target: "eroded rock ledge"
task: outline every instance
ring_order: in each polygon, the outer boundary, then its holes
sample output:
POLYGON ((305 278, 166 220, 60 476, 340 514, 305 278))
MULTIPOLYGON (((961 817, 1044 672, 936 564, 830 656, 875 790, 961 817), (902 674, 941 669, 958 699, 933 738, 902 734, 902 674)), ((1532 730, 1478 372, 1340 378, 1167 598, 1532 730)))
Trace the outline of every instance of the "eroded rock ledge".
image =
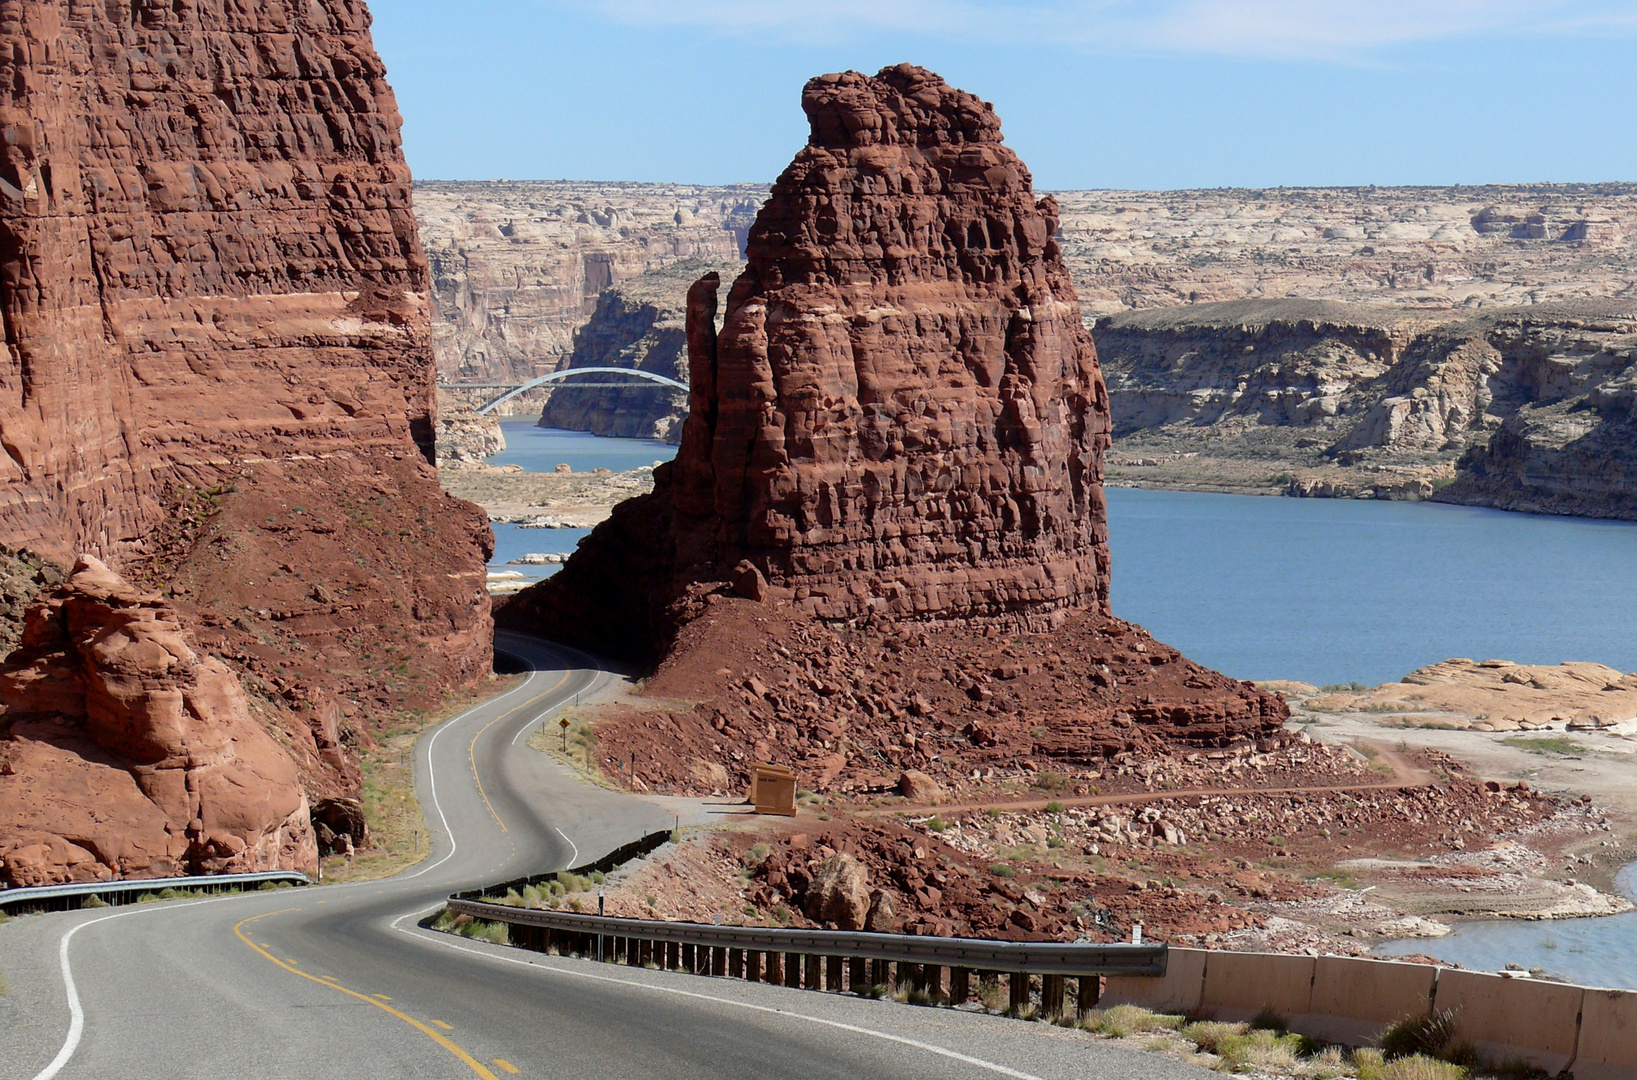
POLYGON ((318 854, 306 797, 295 761, 251 717, 247 698, 235 673, 218 658, 194 651, 177 610, 156 594, 133 587, 92 556, 79 559, 71 576, 29 609, 21 647, 0 670, 0 722, 9 738, 0 745, 0 812, 8 825, 0 841, 0 877, 16 886, 78 880, 295 868, 315 871, 318 854))

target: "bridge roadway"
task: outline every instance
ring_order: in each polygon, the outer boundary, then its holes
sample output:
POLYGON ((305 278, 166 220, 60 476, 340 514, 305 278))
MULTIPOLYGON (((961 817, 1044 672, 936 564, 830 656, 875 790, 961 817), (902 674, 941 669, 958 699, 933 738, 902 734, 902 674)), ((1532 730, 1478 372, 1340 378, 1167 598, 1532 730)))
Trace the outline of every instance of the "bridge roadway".
POLYGON ((589 860, 672 819, 658 803, 594 788, 526 745, 526 732, 576 694, 592 695, 615 680, 581 655, 532 639, 502 638, 502 647, 534 668, 521 685, 441 725, 417 746, 416 783, 435 844, 425 862, 385 881, 22 917, 0 927, 0 1078, 154 1078, 566 1077, 583 1078, 846 1078, 1098 1077, 1167 1080, 1215 1075, 1153 1055, 1097 1044, 1079 1033, 954 1010, 933 1009, 525 953, 422 930, 415 923, 451 891, 589 860))

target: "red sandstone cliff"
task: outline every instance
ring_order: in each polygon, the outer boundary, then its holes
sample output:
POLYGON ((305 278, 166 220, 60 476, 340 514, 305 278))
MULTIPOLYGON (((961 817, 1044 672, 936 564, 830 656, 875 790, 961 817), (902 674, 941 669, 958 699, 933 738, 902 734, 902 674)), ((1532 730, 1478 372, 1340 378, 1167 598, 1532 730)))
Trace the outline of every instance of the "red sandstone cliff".
MULTIPOLYGON (((486 670, 489 625, 482 564, 491 541, 480 513, 441 494, 432 467, 433 383, 426 261, 417 237, 395 102, 369 38, 369 13, 354 0, 88 4, 5 0, 0 14, 0 301, 7 346, 0 363, 0 543, 65 565, 84 551, 172 597, 164 621, 232 663, 199 657, 219 689, 198 699, 199 738, 243 725, 233 695, 248 688, 258 721, 294 739, 282 766, 267 765, 241 795, 247 807, 286 785, 273 774, 288 766, 311 795, 355 795, 357 778, 345 744, 390 710, 429 705, 486 670)), ((61 799, 65 815, 98 812, 104 789, 72 782, 89 763, 67 736, 42 749, 27 708, 1 690, 0 734, 12 752, 0 781, 0 881, 138 871, 141 861, 97 853, 97 868, 50 862, 21 873, 16 855, 32 798, 61 799)), ((139 761, 122 742, 96 756, 142 781, 139 761)), ((193 835, 179 805, 153 801, 175 836, 193 835)), ((105 654, 81 652, 90 684, 105 654)), ((191 865, 213 867, 192 839, 191 865)))
POLYGON ((1109 430, 1108 404, 1093 348, 1055 241, 1055 204, 1035 202, 1027 169, 1001 141, 999 120, 988 105, 907 64, 871 78, 853 72, 811 80, 801 101, 813 127, 809 142, 779 179, 749 234, 746 266, 728 296, 723 330, 714 332, 718 281, 708 274, 689 294, 690 412, 675 465, 659 471, 655 494, 621 509, 557 578, 513 601, 505 618, 579 636, 608 651, 662 650, 677 618, 665 610, 694 582, 721 581, 743 560, 820 618, 848 618, 868 613, 935 618, 996 618, 1043 630, 1077 607, 1107 611, 1108 557, 1100 465, 1109 430))
POLYGON ((1186 744, 1216 746, 1271 737, 1289 713, 1277 698, 1193 664, 1108 614, 1109 556, 1101 478, 1111 414, 1096 355, 1055 241, 1055 205, 1034 199, 1026 167, 1003 145, 993 109, 928 72, 905 65, 868 77, 853 72, 811 80, 803 93, 811 140, 781 177, 748 236, 747 267, 730 290, 722 332, 714 331, 719 281, 710 273, 689 292, 690 409, 676 461, 657 470, 654 493, 618 506, 555 577, 514 597, 497 616, 504 623, 658 664, 650 694, 699 703, 674 716, 627 709, 599 726, 599 753, 640 763, 650 782, 726 790, 746 766, 745 748, 799 763, 816 788, 872 786, 883 768, 966 769, 996 758, 1095 759, 1186 744))

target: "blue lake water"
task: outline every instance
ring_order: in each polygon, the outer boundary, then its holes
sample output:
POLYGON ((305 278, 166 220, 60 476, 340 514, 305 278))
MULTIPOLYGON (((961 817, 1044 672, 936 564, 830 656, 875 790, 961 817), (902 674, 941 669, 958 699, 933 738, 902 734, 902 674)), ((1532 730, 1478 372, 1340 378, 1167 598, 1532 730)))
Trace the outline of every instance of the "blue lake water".
MULTIPOLYGON (((567 463, 575 472, 588 472, 600 467, 621 471, 672 459, 677 447, 651 440, 599 437, 581 432, 539 428, 531 420, 501 421, 507 450, 485 460, 492 465, 516 464, 531 472, 552 472, 558 463, 567 463)), ((540 580, 556 572, 558 565, 508 565, 509 560, 531 553, 570 553, 590 529, 533 529, 497 522, 493 527, 497 547, 488 569, 522 573, 530 581, 540 580)))
MULTIPOLYGON (((1108 489, 1115 611, 1200 662, 1243 679, 1299 679, 1317 684, 1392 681, 1425 664, 1455 656, 1534 663, 1587 660, 1637 672, 1637 523, 1529 515, 1435 504, 1287 498, 1108 489)), ((502 423, 509 449, 489 462, 550 472, 560 461, 581 472, 604 466, 617 471, 671 459, 677 448, 650 440, 604 438, 510 421, 502 423)), ((527 552, 571 551, 583 530, 524 530, 497 525, 497 564, 527 552)), ((511 567, 536 578, 553 567, 511 567)))
MULTIPOLYGON (((1422 953, 1479 971, 1500 971, 1509 963, 1520 964, 1525 970, 1541 968, 1549 975, 1587 985, 1637 990, 1637 912, 1613 916, 1536 922, 1514 921, 1489 921, 1458 924, 1450 936, 1435 940, 1414 939, 1384 943, 1375 952, 1389 956, 1422 953)), ((1622 893, 1637 899, 1637 865, 1627 866, 1617 878, 1622 893)))
POLYGON ((581 539, 590 533, 591 529, 546 529, 524 528, 508 523, 492 523, 496 544, 495 552, 488 565, 490 571, 519 572, 531 581, 538 581, 556 572, 561 565, 511 565, 508 561, 529 554, 571 553, 581 539))
POLYGON ((1501 658, 1531 664, 1583 659, 1637 672, 1637 523, 1529 515, 1437 504, 1283 498, 1110 489, 1108 493, 1113 570, 1112 608, 1201 663, 1243 679, 1296 679, 1317 684, 1394 681, 1418 667, 1450 657, 1501 658))
POLYGON ((677 447, 653 440, 599 437, 587 433, 539 427, 527 420, 501 421, 501 429, 507 444, 506 451, 485 460, 492 465, 519 465, 530 472, 552 472, 559 463, 568 464, 575 472, 587 472, 603 466, 617 472, 674 458, 677 447))

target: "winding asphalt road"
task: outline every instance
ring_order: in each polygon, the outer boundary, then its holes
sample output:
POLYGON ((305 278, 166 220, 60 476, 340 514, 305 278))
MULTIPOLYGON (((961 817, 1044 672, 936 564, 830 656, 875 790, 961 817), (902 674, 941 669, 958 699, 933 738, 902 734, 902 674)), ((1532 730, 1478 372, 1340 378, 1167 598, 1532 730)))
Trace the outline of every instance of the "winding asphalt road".
POLYGON ((529 730, 577 694, 592 695, 615 678, 580 655, 530 638, 503 637, 499 645, 534 668, 521 685, 441 725, 417 747, 416 782, 435 842, 428 860, 391 880, 17 918, 0 928, 0 1078, 150 1078, 569 1077, 582 1078, 869 1078, 1096 1077, 1168 1080, 1215 1075, 1159 1057, 1099 1044, 1076 1032, 973 1014, 544 956, 421 930, 416 922, 452 891, 585 862, 673 820, 661 804, 593 788, 524 744, 529 730))

